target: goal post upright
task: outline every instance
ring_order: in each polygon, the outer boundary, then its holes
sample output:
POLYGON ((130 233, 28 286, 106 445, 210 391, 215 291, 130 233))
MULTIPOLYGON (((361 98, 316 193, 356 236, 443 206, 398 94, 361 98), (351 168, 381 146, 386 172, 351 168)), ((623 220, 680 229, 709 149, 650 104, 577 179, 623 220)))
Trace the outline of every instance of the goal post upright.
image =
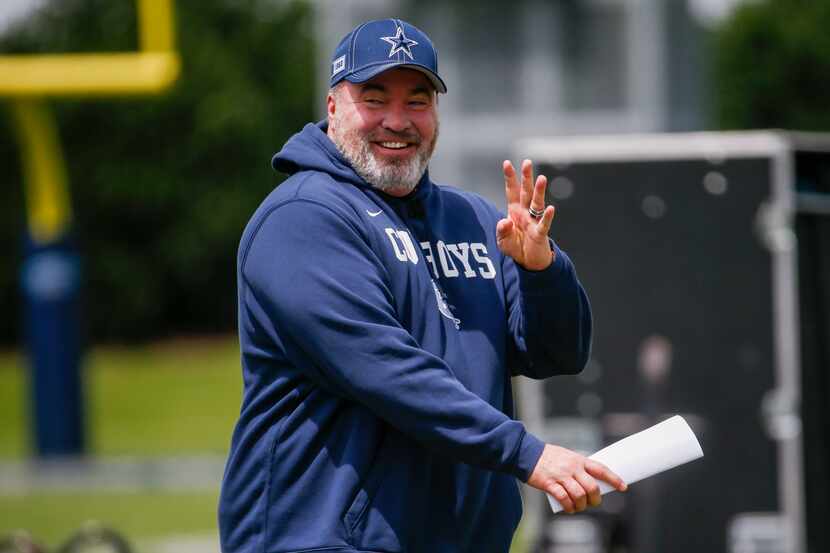
POLYGON ((80 335, 80 262, 72 237, 72 216, 67 174, 55 121, 48 105, 48 99, 64 97, 98 98, 102 97, 156 95, 166 92, 180 75, 180 59, 175 48, 174 0, 136 0, 139 45, 136 51, 123 53, 0 55, 0 97, 7 101, 21 155, 24 179, 26 210, 26 240, 20 279, 24 299, 25 339, 30 375, 29 379, 33 446, 38 458, 82 454, 85 448, 80 335))

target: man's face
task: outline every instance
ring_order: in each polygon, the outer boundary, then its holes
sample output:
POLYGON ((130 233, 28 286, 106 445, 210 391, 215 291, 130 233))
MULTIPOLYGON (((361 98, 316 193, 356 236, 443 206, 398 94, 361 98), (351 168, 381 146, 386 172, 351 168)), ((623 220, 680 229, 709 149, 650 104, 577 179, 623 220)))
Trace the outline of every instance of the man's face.
POLYGON ((426 168, 437 141, 438 125, 435 91, 427 77, 415 70, 400 68, 386 71, 369 81, 359 84, 343 81, 327 98, 329 128, 328 134, 361 177, 373 186, 393 196, 404 196, 415 188, 426 168))

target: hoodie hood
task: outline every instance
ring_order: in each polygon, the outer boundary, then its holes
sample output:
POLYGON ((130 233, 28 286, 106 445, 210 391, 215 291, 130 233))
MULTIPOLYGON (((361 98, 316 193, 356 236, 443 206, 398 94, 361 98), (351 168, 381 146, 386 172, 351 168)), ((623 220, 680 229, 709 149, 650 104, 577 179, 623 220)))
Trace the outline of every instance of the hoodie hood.
MULTIPOLYGON (((348 182, 357 186, 371 190, 389 201, 392 197, 374 188, 355 172, 350 164, 327 135, 328 123, 326 119, 315 123, 308 123, 302 130, 291 137, 279 152, 274 155, 271 162, 273 169, 289 176, 299 172, 308 170, 324 172, 332 176, 335 180, 348 182)), ((433 185, 430 180, 427 168, 413 193, 401 199, 406 199, 416 196, 422 198, 429 193, 433 185)))
POLYGON ((357 185, 366 185, 365 181, 360 178, 327 135, 328 124, 325 119, 315 124, 309 122, 302 130, 291 137, 279 152, 274 155, 271 162, 273 169, 288 175, 307 170, 321 171, 329 174, 338 180, 344 180, 357 185))

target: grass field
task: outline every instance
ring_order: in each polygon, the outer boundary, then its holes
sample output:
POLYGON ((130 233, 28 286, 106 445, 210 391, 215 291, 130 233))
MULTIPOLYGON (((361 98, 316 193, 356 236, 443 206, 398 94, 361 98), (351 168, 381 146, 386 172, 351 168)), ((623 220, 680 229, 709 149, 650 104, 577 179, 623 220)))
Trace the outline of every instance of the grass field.
MULTIPOLYGON (((225 455, 238 409, 241 389, 238 348, 235 336, 195 340, 179 340, 139 347, 95 347, 85 357, 84 367, 89 453, 107 457, 141 457, 209 455, 225 455)), ((163 490, 66 492, 40 491, 23 495, 8 494, 0 490, 0 537, 13 529, 24 528, 46 544, 54 547, 85 521, 93 519, 108 523, 139 543, 154 538, 187 535, 209 535, 216 532, 215 513, 219 482, 205 490, 169 493, 163 490)), ((25 459, 31 452, 28 438, 27 387, 23 359, 18 353, 0 353, 0 463, 25 459)))
MULTIPOLYGON (((235 337, 199 340, 179 340, 139 347, 96 347, 89 352, 84 363, 84 375, 88 409, 87 428, 91 453, 105 455, 160 455, 199 452, 223 453, 227 450, 232 426, 238 412, 241 389, 238 347, 235 337)), ((14 353, 0 354, 0 451, 0 457, 22 457, 29 451, 25 372, 22 357, 14 353)))
MULTIPOLYGON (((101 522, 117 530, 129 539, 130 543, 162 540, 166 537, 214 535, 216 531, 216 507, 219 491, 199 493, 172 493, 154 492, 124 493, 41 493, 19 497, 0 496, 0 536, 16 529, 26 529, 40 542, 54 548, 65 540, 85 523, 92 520, 101 522)), ((218 552, 218 542, 215 548, 218 552)))

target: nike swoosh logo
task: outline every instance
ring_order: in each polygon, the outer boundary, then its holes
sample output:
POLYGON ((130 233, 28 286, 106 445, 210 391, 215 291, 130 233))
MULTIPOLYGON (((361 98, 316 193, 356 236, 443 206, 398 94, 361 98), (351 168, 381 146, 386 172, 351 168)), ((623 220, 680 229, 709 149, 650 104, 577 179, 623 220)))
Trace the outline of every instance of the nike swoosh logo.
POLYGON ((375 217, 381 214, 382 212, 382 210, 376 211, 378 212, 373 212, 369 210, 366 210, 367 214, 371 217, 375 217))

